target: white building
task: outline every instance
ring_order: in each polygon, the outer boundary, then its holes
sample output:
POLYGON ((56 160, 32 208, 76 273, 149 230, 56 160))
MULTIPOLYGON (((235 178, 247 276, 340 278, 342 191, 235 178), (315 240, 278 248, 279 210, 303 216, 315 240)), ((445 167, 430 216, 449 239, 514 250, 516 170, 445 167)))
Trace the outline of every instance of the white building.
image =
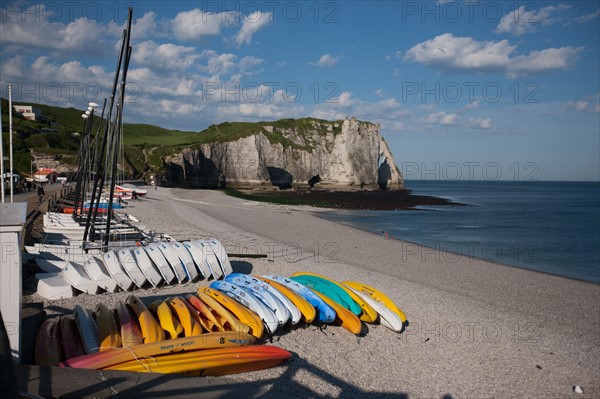
POLYGON ((34 121, 42 119, 42 114, 41 109, 28 105, 13 105, 14 112, 21 115, 24 118, 28 120, 34 121))

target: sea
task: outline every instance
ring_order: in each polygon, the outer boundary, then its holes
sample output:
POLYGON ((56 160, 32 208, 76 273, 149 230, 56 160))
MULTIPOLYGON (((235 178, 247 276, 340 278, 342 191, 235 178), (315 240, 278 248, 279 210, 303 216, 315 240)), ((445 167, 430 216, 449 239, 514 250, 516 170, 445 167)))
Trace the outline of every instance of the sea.
POLYGON ((600 284, 600 182, 494 181, 405 181, 405 187, 412 190, 414 194, 443 197, 466 206, 421 206, 414 210, 380 211, 343 211, 320 214, 325 218, 382 235, 387 232, 389 237, 419 244, 451 254, 458 254, 518 267, 600 284))

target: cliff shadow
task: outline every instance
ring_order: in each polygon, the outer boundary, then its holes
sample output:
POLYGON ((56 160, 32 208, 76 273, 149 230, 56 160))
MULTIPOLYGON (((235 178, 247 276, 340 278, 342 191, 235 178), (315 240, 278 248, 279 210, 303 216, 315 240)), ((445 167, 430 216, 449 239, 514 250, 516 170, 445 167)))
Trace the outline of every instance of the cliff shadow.
POLYGON ((392 175, 391 167, 388 163, 387 157, 379 167, 378 170, 377 182, 379 187, 384 190, 388 189, 388 182, 391 181, 392 175))
POLYGON ((291 189, 293 181, 293 176, 286 170, 281 168, 275 167, 266 167, 269 175, 269 179, 272 185, 276 186, 280 189, 291 189))
POLYGON ((171 162, 167 166, 167 175, 169 180, 179 185, 187 185, 196 188, 225 188, 226 182, 214 161, 205 157, 200 151, 198 158, 191 161, 184 158, 183 165, 171 162))

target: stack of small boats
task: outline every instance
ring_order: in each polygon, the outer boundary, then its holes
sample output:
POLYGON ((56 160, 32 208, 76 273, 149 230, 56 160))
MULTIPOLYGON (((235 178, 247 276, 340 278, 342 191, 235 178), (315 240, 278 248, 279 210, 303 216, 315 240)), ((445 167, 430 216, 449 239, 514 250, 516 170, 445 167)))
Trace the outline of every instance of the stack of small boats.
POLYGON ((145 304, 132 294, 113 311, 100 303, 93 312, 77 305, 72 314, 46 320, 40 328, 36 345, 36 360, 38 364, 80 368, 125 370, 142 372, 183 373, 197 375, 219 375, 249 371, 275 366, 291 358, 291 354, 283 349, 266 345, 252 345, 283 327, 297 325, 301 322, 338 325, 357 335, 362 335, 364 331, 362 323, 380 323, 396 332, 401 332, 407 317, 386 295, 374 288, 358 282, 349 281, 341 283, 313 273, 297 273, 288 278, 272 275, 257 277, 239 273, 233 273, 207 286, 199 286, 195 295, 175 296, 145 304))
MULTIPOLYGON (((84 234, 85 228, 85 221, 79 221, 75 220, 72 214, 68 214, 55 212, 48 212, 43 215, 43 224, 44 232, 48 238, 48 241, 57 242, 68 240, 81 240, 84 234)), ((139 233, 139 229, 128 224, 125 220, 112 222, 110 227, 112 234, 132 234, 139 233)), ((91 227, 92 231, 96 229, 104 229, 106 225, 106 217, 99 217, 91 227)))
POLYGON ((217 279, 230 274, 233 270, 223 245, 217 239, 199 240, 192 240, 181 242, 171 239, 154 239, 146 234, 143 241, 119 241, 111 242, 109 248, 103 251, 100 247, 91 246, 81 240, 83 228, 68 215, 64 217, 50 216, 44 215, 45 232, 59 230, 64 234, 72 230, 73 236, 64 241, 53 244, 45 243, 25 247, 28 255, 44 272, 36 274, 38 294, 47 299, 69 298, 80 292, 95 294, 103 292, 130 291, 141 288, 184 283, 210 278, 217 279))

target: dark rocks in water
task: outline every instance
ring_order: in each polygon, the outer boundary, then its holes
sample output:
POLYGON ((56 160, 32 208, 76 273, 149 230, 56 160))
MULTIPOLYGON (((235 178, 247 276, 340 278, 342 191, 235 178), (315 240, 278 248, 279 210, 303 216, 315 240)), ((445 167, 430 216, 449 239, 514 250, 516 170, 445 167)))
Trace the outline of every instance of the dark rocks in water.
POLYGON ((312 189, 308 190, 296 190, 278 191, 268 190, 264 191, 246 190, 228 193, 250 200, 291 205, 305 205, 331 208, 365 210, 409 210, 424 206, 464 206, 465 204, 457 203, 443 198, 437 197, 411 194, 411 190, 386 190, 336 191, 312 189))

